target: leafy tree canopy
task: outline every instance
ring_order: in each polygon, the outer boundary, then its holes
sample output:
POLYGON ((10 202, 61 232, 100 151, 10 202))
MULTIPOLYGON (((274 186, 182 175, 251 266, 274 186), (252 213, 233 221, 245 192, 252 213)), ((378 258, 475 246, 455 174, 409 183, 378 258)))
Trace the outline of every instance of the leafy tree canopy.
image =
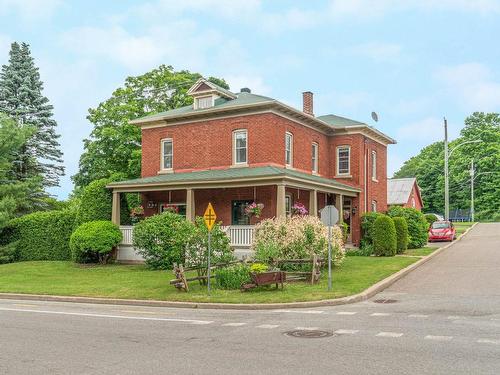
MULTIPOLYGON (((80 159, 79 171, 73 178, 77 189, 85 186, 96 179, 105 178, 116 172, 124 173, 126 178, 135 178, 140 177, 141 146, 141 133, 139 127, 127 124, 130 120, 151 114, 169 110, 187 105, 192 104, 192 98, 186 95, 188 90, 202 75, 184 70, 175 72, 172 66, 162 65, 149 72, 139 76, 127 78, 124 86, 115 90, 109 99, 99 104, 97 108, 90 109, 87 118, 94 126, 89 138, 84 141, 84 152, 80 159)), ((211 76, 209 80, 227 89, 229 88, 225 81, 211 76)))
MULTIPOLYGON (((461 130, 460 137, 450 143, 449 148, 451 150, 466 141, 479 140, 480 142, 461 145, 452 152, 449 161, 450 183, 450 210, 457 208, 461 209, 470 208, 470 186, 471 178, 469 174, 472 159, 474 161, 476 177, 474 181, 475 195, 475 211, 479 214, 479 218, 487 219, 492 217, 500 212, 500 114, 475 112, 465 120, 465 127, 461 130)), ((436 142, 422 149, 418 155, 409 159, 394 176, 395 178, 410 177, 416 177, 420 187, 426 211, 440 213, 444 212, 444 142, 436 142)))

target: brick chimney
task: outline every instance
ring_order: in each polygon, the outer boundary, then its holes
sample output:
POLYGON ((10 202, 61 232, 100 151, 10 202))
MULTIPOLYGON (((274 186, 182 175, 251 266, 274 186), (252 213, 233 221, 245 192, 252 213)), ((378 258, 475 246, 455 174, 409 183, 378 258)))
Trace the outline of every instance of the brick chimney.
POLYGON ((313 109, 313 93, 309 91, 305 91, 307 92, 303 92, 303 112, 312 116, 314 116, 313 109))

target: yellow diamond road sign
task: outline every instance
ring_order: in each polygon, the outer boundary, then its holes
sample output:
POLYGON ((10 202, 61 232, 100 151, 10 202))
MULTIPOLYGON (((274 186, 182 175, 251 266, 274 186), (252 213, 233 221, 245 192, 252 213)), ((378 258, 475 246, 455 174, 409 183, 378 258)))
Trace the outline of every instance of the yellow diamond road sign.
POLYGON ((205 224, 209 231, 211 231, 216 221, 217 216, 210 202, 207 207, 203 216, 205 224))

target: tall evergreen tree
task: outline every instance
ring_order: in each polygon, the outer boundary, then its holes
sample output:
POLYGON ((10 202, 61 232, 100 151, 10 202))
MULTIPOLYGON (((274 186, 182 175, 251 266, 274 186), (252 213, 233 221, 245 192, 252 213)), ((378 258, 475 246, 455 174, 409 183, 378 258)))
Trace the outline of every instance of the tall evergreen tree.
POLYGON ((58 186, 60 177, 65 173, 62 164, 62 154, 58 140, 59 136, 56 132, 57 123, 53 118, 53 106, 49 104, 49 100, 43 95, 43 83, 40 79, 39 69, 35 66, 28 44, 14 42, 11 46, 9 61, 7 65, 3 65, 0 74, 0 110, 19 123, 30 127, 34 129, 32 136, 28 138, 19 151, 17 162, 13 164, 14 172, 17 180, 24 181, 37 176, 43 177, 43 187, 58 186))

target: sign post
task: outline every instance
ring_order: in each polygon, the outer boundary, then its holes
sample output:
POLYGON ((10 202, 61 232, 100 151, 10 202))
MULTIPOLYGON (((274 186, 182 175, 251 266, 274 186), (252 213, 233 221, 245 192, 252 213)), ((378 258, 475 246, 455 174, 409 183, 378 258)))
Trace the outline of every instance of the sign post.
POLYGON ((321 219, 324 225, 328 226, 328 291, 332 291, 332 247, 331 234, 332 226, 338 222, 339 217, 339 213, 335 206, 331 205, 327 205, 320 211, 321 219))
POLYGON ((207 258, 207 287, 208 293, 210 296, 211 287, 210 283, 211 273, 211 265, 210 261, 211 255, 211 232, 214 225, 217 217, 212 205, 209 203, 207 207, 203 216, 205 224, 208 230, 208 240, 207 253, 208 251, 207 258))

